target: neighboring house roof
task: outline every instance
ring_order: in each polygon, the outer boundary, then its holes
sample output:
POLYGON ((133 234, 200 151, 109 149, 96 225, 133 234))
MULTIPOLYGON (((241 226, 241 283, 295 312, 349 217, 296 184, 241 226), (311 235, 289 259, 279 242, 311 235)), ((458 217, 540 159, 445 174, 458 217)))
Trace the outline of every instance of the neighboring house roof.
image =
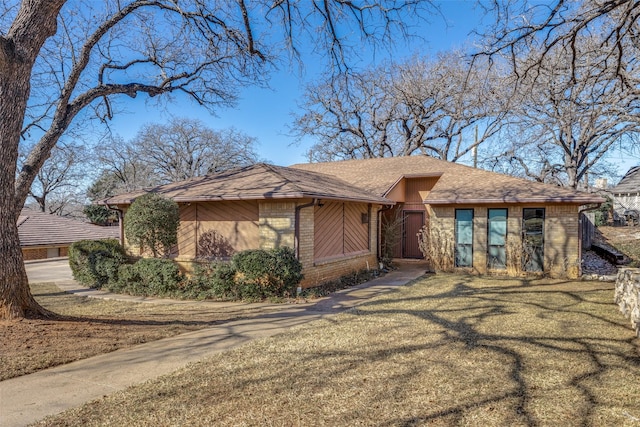
POLYGON ((601 203, 605 200, 596 194, 580 192, 571 189, 531 181, 441 160, 426 156, 411 156, 319 163, 299 164, 291 166, 296 169, 319 172, 335 176, 350 183, 379 195, 385 195, 403 178, 439 176, 439 179, 424 201, 429 204, 459 204, 496 203, 565 203, 578 204, 601 203))
POLYGON ((21 247, 46 246, 69 244, 79 240, 90 239, 94 239, 119 238, 119 227, 103 227, 68 218, 58 216, 35 211, 28 209, 23 209, 18 219, 18 230, 21 247))
POLYGON ((625 175, 617 185, 609 190, 611 192, 614 194, 619 194, 640 193, 640 166, 635 166, 628 170, 625 175))
POLYGON ((321 173, 259 163, 255 165, 169 184, 111 197, 100 203, 109 205, 130 204, 138 197, 148 192, 163 194, 177 202, 232 200, 279 199, 314 198, 385 204, 393 204, 392 201, 332 176, 321 173))

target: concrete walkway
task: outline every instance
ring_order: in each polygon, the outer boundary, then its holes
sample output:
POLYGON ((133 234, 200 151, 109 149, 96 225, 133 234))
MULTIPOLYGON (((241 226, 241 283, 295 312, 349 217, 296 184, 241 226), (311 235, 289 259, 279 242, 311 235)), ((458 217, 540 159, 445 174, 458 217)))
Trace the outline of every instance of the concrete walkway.
MULTIPOLYGON (((263 304, 265 313, 249 319, 232 321, 212 327, 97 356, 24 376, 0 382, 0 427, 23 426, 133 385, 169 373, 213 354, 233 348, 257 338, 272 336, 285 331, 294 326, 310 322, 353 307, 377 295, 403 285, 423 275, 425 271, 425 265, 420 263, 401 264, 399 269, 364 284, 337 292, 314 303, 294 305, 263 304)), ((72 280, 66 259, 47 263, 34 263, 26 266, 31 281, 53 282, 63 290, 87 296, 166 304, 180 304, 185 302, 179 301, 121 296, 83 288, 72 280)), ((218 304, 221 309, 230 307, 227 303, 204 302, 201 304, 218 304)))

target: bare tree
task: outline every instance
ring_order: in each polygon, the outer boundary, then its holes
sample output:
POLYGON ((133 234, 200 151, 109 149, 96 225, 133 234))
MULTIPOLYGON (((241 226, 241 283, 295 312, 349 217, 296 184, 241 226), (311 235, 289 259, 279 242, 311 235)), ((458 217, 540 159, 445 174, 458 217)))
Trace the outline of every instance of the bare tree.
POLYGON ((607 166, 606 159, 613 146, 631 144, 640 130, 640 100, 615 76, 615 71, 607 69, 608 54, 600 50, 602 43, 598 38, 582 39, 568 51, 565 46, 558 46, 541 57, 536 51, 530 57, 518 58, 518 68, 527 69, 531 63, 536 63, 536 73, 519 78, 519 102, 513 104, 510 112, 513 133, 502 135, 502 152, 496 156, 499 162, 506 163, 522 171, 525 176, 544 182, 550 182, 575 188, 591 174, 603 173, 607 166), (572 64, 565 59, 575 53, 579 53, 572 64))
POLYGON ((222 131, 217 131, 207 127, 199 120, 183 118, 174 118, 167 124, 146 124, 131 143, 139 161, 151 168, 158 182, 164 183, 173 182, 221 171, 235 167, 250 165, 258 161, 258 157, 255 151, 255 139, 233 128, 222 131))
POLYGON ((303 108, 307 111, 296 118, 293 127, 300 136, 314 136, 319 140, 311 149, 310 158, 317 161, 338 159, 404 156, 420 153, 451 161, 456 161, 493 136, 504 123, 509 99, 508 88, 503 85, 497 68, 471 68, 459 51, 440 55, 435 59, 413 58, 403 63, 391 63, 360 73, 355 73, 308 87, 303 108))
POLYGON ((640 47, 637 41, 639 33, 640 3, 634 0, 591 0, 587 1, 557 0, 550 2, 533 3, 515 0, 502 1, 494 0, 487 9, 495 15, 495 24, 485 35, 487 45, 477 54, 481 56, 504 54, 510 59, 518 77, 535 76, 544 59, 548 55, 554 56, 559 48, 565 52, 565 60, 571 70, 575 70, 581 59, 580 45, 596 36, 599 40, 599 49, 606 57, 604 72, 608 75, 612 74, 622 82, 628 90, 637 93, 638 74, 637 59, 640 47), (523 63, 518 60, 523 56, 531 56, 533 52, 536 56, 534 60, 523 63))
POLYGON ((376 2, 325 0, 302 2, 287 0, 275 2, 264 0, 215 2, 199 0, 105 0, 100 2, 76 0, 3 1, 0 12, 0 187, 0 247, 3 255, 0 262, 0 319, 49 314, 31 296, 21 254, 16 222, 36 175, 60 138, 78 116, 87 119, 92 113, 107 121, 116 111, 118 95, 135 96, 183 95, 208 108, 233 104, 239 85, 264 83, 267 74, 278 61, 297 54, 303 40, 312 42, 320 52, 325 52, 338 71, 347 68, 347 59, 363 41, 373 45, 390 43, 398 36, 406 35, 412 22, 426 10, 426 2, 381 0, 376 2), (21 135, 37 141, 15 177, 21 135))
POLYGON ((40 211, 52 214, 61 215, 68 214, 67 208, 71 205, 77 205, 82 204, 83 195, 82 182, 87 177, 88 163, 87 149, 83 146, 73 143, 63 143, 53 148, 50 156, 39 170, 29 191, 29 196, 35 200, 40 211))

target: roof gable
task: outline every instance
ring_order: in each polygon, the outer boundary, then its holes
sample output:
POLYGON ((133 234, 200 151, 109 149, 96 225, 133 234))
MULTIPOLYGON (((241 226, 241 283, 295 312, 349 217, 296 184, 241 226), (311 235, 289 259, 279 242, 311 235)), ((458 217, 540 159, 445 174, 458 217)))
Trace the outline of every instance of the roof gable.
POLYGON ((604 200, 599 196, 553 185, 540 183, 445 161, 426 156, 410 156, 406 157, 397 157, 292 165, 293 168, 330 174, 380 195, 385 195, 404 177, 417 177, 440 176, 424 202, 429 204, 532 203, 568 203, 577 204, 600 203, 604 200))
POLYGON ((636 166, 629 169, 625 175, 618 184, 614 187, 609 190, 615 194, 636 193, 640 193, 640 166, 636 166))
POLYGON ((251 166, 235 169, 217 174, 200 177, 116 196, 103 200, 103 204, 130 204, 138 197, 148 192, 155 192, 170 198, 177 202, 279 199, 312 198, 340 200, 371 203, 390 204, 394 203, 381 196, 353 185, 333 176, 321 173, 259 163, 251 166))

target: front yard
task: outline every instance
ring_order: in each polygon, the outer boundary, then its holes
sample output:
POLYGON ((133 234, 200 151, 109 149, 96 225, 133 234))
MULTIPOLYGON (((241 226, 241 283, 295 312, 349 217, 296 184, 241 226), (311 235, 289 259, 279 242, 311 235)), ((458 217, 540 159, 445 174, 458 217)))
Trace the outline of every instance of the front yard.
POLYGON ((482 278, 454 275, 433 275, 337 316, 298 327, 285 334, 255 342, 211 358, 164 377, 128 389, 39 423, 52 426, 157 425, 287 425, 365 425, 388 426, 433 425, 531 426, 536 425, 591 425, 640 426, 640 342, 613 303, 612 283, 482 278))

